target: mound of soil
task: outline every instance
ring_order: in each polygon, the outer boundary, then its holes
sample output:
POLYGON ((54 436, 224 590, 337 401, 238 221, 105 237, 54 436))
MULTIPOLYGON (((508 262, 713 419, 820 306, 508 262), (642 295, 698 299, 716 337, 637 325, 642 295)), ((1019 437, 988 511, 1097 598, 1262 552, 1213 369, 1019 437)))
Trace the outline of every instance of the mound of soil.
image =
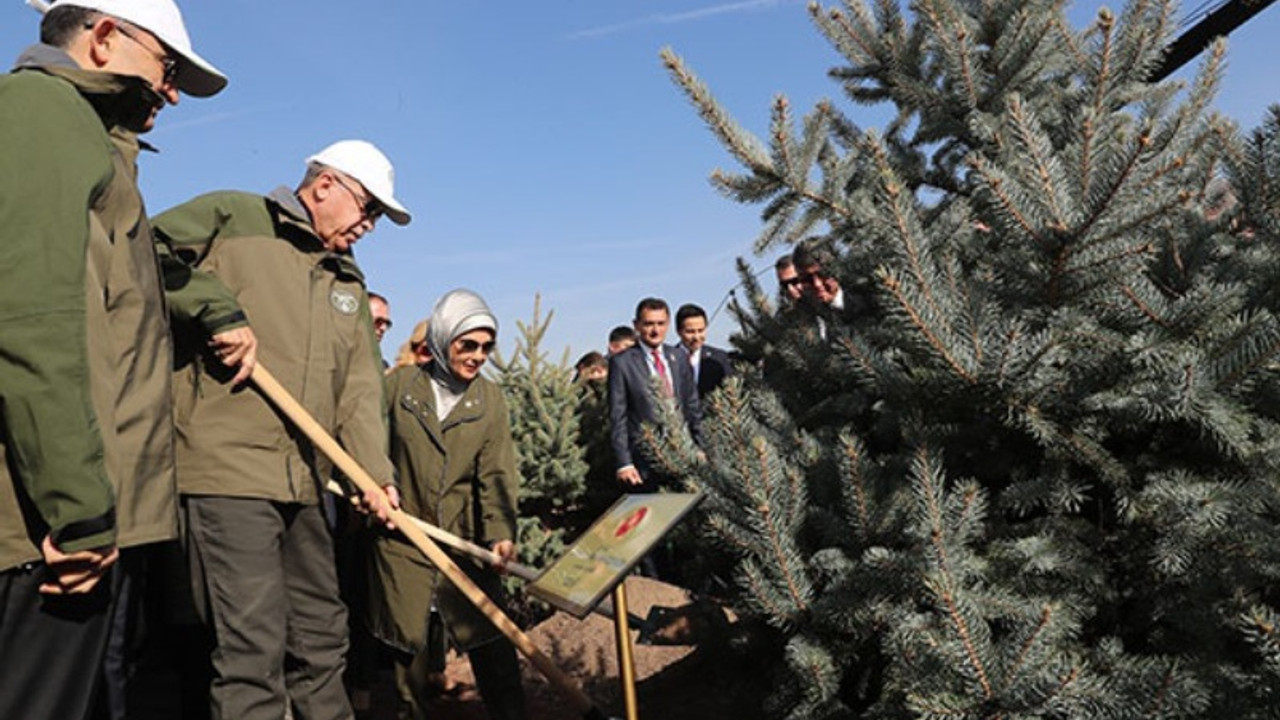
MULTIPOLYGON (((695 600, 684 589, 635 575, 625 582, 630 613, 646 620, 644 632, 631 631, 639 717, 666 720, 749 719, 762 717, 760 708, 767 688, 750 658, 732 650, 733 616, 711 602, 695 600)), ((608 716, 625 717, 613 621, 595 614, 583 620, 559 612, 526 633, 543 654, 578 683, 608 716)), ((445 673, 453 688, 427 709, 432 720, 485 720, 486 716, 465 656, 452 655, 445 673)), ((573 720, 567 699, 525 659, 521 658, 530 720, 573 720)), ((389 678, 383 678, 374 700, 374 720, 394 720, 394 694, 389 678)))

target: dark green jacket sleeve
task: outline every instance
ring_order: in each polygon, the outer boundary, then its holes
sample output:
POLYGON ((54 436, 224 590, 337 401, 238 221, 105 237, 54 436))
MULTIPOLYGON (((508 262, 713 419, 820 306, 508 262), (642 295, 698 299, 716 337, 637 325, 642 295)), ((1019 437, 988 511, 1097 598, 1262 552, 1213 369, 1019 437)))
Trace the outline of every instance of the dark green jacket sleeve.
POLYGON ((249 324, 246 316, 232 292, 216 277, 196 267, 231 218, 229 211, 220 205, 218 193, 200 197, 153 217, 152 224, 165 285, 165 291, 171 314, 176 320, 193 324, 205 330, 209 335, 249 324))
POLYGON ((347 376, 343 380, 338 398, 336 438, 379 485, 397 484, 393 467, 388 457, 387 396, 378 348, 366 295, 361 301, 359 313, 359 326, 348 362, 347 376))
POLYGON ((104 462, 104 442, 93 407, 90 383, 112 380, 91 377, 87 333, 87 255, 90 233, 89 208, 113 177, 111 147, 101 122, 70 84, 29 70, 7 78, 0 88, 0 252, 0 405, 11 467, 60 548, 67 552, 114 543, 114 495, 104 462))
POLYGON ((483 527, 478 529, 478 537, 490 543, 503 540, 515 540, 517 531, 519 476, 516 464, 515 448, 510 427, 510 411, 499 386, 493 382, 484 384, 486 417, 491 418, 476 462, 478 491, 483 527))

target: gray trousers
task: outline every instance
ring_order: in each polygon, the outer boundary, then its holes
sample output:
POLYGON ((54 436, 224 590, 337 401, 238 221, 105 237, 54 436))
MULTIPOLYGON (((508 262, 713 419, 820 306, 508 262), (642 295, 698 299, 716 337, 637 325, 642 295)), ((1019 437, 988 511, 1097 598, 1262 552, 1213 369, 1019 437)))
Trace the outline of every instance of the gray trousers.
POLYGON ((346 609, 339 597, 331 538, 320 506, 242 498, 189 496, 186 500, 191 540, 203 571, 203 591, 216 641, 212 659, 211 707, 213 720, 281 720, 290 706, 294 720, 350 720, 354 717, 342 681, 348 642, 346 609))

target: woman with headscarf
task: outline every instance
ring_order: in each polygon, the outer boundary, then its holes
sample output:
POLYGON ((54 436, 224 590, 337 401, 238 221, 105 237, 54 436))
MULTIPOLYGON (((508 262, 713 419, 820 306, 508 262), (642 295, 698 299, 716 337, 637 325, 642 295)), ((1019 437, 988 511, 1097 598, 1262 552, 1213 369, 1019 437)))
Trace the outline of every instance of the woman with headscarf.
MULTIPOLYGON (((402 508, 410 514, 490 549, 505 560, 514 559, 518 480, 507 406, 497 385, 479 374, 496 340, 498 323, 482 298, 469 290, 451 290, 437 301, 427 325, 430 360, 420 365, 397 368, 388 378, 390 450, 400 483, 402 508)), ((469 656, 478 688, 492 719, 517 720, 525 717, 524 698, 515 649, 487 619, 411 545, 389 533, 374 541, 369 624, 374 635, 401 652, 396 659, 397 689, 413 720, 425 717, 424 705, 433 695, 427 675, 441 672, 446 641, 469 656)), ((458 562, 495 602, 500 600, 501 585, 498 573, 462 558, 458 562)))

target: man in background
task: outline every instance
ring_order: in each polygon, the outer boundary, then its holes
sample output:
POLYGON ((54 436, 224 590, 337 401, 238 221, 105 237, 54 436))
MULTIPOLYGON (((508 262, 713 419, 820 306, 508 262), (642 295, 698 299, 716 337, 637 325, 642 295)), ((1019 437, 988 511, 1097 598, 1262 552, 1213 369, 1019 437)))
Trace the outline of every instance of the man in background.
POLYGON ((860 316, 871 311, 870 293, 847 293, 834 273, 836 264, 836 256, 822 239, 813 238, 800 243, 793 254, 794 264, 803 293, 801 298, 802 304, 814 314, 818 322, 820 338, 830 340, 832 326, 847 326, 860 316))
MULTIPOLYGON (((649 297, 637 304, 634 323, 638 344, 610 357, 607 377, 611 440, 619 489, 628 493, 652 493, 674 484, 675 479, 651 461, 641 439, 646 425, 654 426, 656 432, 681 430, 656 426, 660 415, 659 403, 674 402, 685 427, 696 443, 700 437, 701 407, 693 374, 685 353, 677 347, 663 344, 671 321, 669 307, 663 299, 649 297)), ((663 543, 641 561, 641 571, 646 575, 672 581, 679 581, 679 571, 674 551, 668 543, 663 543)))
POLYGON ((579 384, 602 383, 607 379, 608 361, 599 351, 590 351, 579 358, 575 365, 574 382, 579 384))
POLYGON ((635 345, 636 343, 636 332, 631 326, 623 325, 618 325, 609 332, 607 347, 609 356, 615 355, 635 345))
POLYGON ((647 460, 641 448, 641 433, 643 424, 657 422, 659 414, 654 400, 670 399, 675 402, 689 432, 697 440, 701 417, 701 408, 690 365, 678 347, 664 345, 670 318, 667 302, 657 298, 645 298, 637 305, 634 326, 639 343, 611 357, 607 374, 612 438, 617 480, 624 491, 636 493, 653 492, 670 480, 647 460), (656 398, 651 394, 655 384, 660 396, 656 398))
MULTIPOLYGON (((356 717, 360 718, 371 709, 371 690, 374 679, 377 648, 360 619, 364 614, 367 586, 365 568, 363 561, 365 539, 362 532, 365 526, 361 514, 332 493, 324 492, 322 496, 326 517, 330 520, 333 529, 335 561, 342 598, 348 610, 349 649, 344 680, 356 717)), ((381 294, 369 290, 367 294, 373 331, 379 346, 392 324, 388 300, 381 294)), ((384 373, 390 372, 392 366, 378 351, 384 373)))
POLYGON ((391 318, 387 299, 380 294, 370 291, 368 297, 371 317, 376 338, 380 344, 386 333, 393 325, 391 318))
POLYGON ((779 288, 779 296, 781 307, 787 307, 794 306, 801 298, 803 294, 803 288, 791 254, 784 254, 775 263, 775 271, 779 288))
MULTIPOLYGON (((376 340, 380 345, 386 333, 392 326, 388 301, 385 297, 371 290, 368 294, 368 301, 372 324, 376 340)), ((384 373, 390 369, 390 363, 382 357, 379 349, 379 355, 384 373)))
MULTIPOLYGON (((0 276, 0 448, 0 552, 0 718, 52 718, 76 720, 87 715, 109 642, 116 649, 115 662, 123 663, 124 630, 150 549, 177 536, 169 366, 172 352, 152 237, 136 182, 138 135, 152 129, 163 106, 179 102, 179 93, 205 98, 222 90, 227 78, 193 51, 181 14, 171 0, 67 0, 48 7, 40 27, 40 41, 18 57, 14 73, 0 79, 0 243, 5 251, 0 276)), ((118 672, 108 679, 112 715, 123 713, 123 678, 118 672)), ((236 353, 251 353, 244 343, 235 343, 236 353)))
POLYGON ((705 400, 706 396, 721 385, 726 377, 732 374, 732 366, 728 355, 724 350, 705 344, 708 323, 706 312, 699 306, 691 303, 682 305, 677 311, 676 316, 677 333, 681 341, 681 346, 687 354, 700 400, 705 400))

